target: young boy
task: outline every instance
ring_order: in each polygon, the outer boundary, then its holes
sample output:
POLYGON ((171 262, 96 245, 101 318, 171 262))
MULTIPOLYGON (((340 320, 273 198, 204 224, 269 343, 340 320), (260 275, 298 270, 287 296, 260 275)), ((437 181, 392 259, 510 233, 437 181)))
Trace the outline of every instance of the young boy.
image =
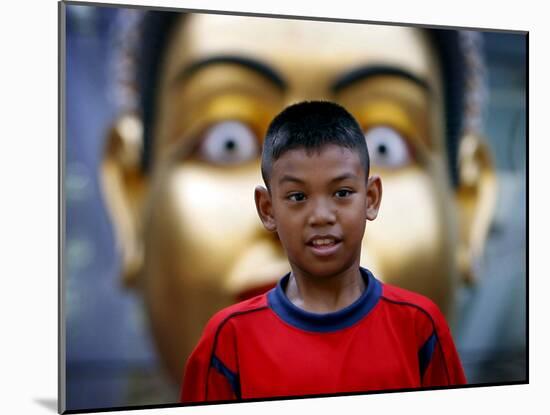
POLYGON ((466 380, 448 327, 438 308, 428 298, 379 282, 368 269, 360 268, 361 245, 367 220, 375 220, 382 196, 381 179, 375 175, 369 177, 369 160, 364 134, 355 120, 345 109, 334 103, 317 101, 299 103, 286 108, 272 121, 265 138, 262 157, 262 174, 266 187, 255 188, 255 202, 260 219, 267 230, 277 234, 288 257, 291 269, 271 291, 220 311, 207 324, 202 337, 187 363, 181 393, 182 402, 212 401, 354 392, 464 384, 466 380))

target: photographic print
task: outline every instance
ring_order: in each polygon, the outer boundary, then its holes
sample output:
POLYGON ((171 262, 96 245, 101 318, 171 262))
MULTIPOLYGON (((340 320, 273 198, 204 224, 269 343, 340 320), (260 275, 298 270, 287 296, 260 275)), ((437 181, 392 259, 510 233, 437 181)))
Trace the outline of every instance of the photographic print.
POLYGON ((528 39, 526 32, 468 28, 452 28, 336 19, 60 2, 62 200, 61 345, 61 409, 68 412, 326 396, 527 383, 527 252, 526 229, 527 67, 528 39))

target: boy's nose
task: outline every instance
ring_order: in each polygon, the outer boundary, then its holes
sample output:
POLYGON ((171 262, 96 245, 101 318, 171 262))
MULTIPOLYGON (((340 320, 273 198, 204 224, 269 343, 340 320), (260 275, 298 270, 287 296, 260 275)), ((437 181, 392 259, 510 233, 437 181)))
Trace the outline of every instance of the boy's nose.
POLYGON ((330 203, 323 201, 318 201, 313 207, 308 219, 308 224, 311 226, 317 226, 329 224, 333 224, 336 220, 336 216, 335 212, 330 203))

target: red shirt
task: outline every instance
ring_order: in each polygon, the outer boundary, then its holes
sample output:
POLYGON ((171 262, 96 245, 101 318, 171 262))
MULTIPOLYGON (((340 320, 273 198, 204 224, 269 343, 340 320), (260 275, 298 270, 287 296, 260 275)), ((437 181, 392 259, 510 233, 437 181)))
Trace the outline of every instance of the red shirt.
POLYGON ((360 269, 367 287, 358 300, 340 311, 324 314, 311 313, 294 306, 285 295, 288 274, 269 292, 229 307, 219 312, 209 321, 198 344, 187 362, 181 393, 181 402, 222 401, 239 399, 312 395, 466 384, 466 379, 448 327, 442 314, 434 303, 425 297, 378 281, 367 269, 360 269))

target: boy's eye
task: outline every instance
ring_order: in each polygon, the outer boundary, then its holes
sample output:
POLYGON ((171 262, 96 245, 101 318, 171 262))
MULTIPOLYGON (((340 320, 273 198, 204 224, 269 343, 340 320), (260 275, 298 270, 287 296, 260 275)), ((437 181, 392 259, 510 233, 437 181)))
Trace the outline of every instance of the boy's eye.
POLYGON ((385 126, 378 126, 367 130, 365 134, 370 160, 372 165, 380 167, 393 169, 406 166, 411 162, 411 158, 409 150, 404 138, 395 129, 385 126))
POLYGON ((352 193, 352 191, 347 189, 340 189, 334 194, 339 198, 345 198, 351 195, 352 193))
POLYGON ((217 164, 236 164, 245 162, 253 159, 257 157, 259 153, 259 147, 257 139, 251 129, 242 122, 232 120, 216 123, 207 130, 199 147, 199 154, 200 158, 206 161, 217 164))
POLYGON ((305 195, 302 193, 291 193, 287 198, 292 201, 297 202, 299 202, 305 200, 305 195))

